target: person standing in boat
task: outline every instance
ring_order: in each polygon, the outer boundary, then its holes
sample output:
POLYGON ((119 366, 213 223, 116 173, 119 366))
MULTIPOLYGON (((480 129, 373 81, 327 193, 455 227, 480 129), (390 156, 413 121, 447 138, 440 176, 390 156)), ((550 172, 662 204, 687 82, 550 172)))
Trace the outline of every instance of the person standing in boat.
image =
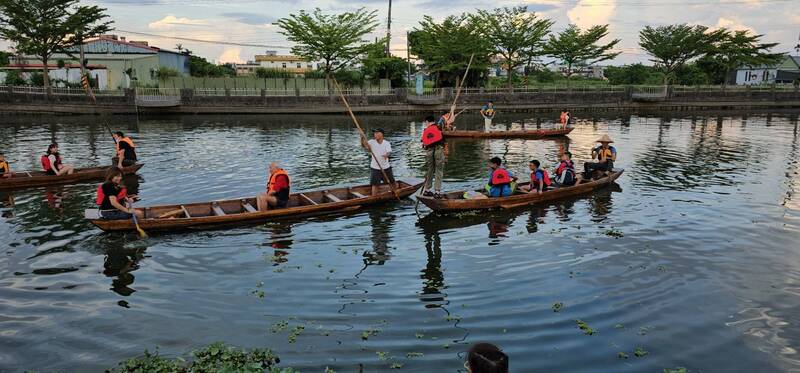
POLYGON ((612 171, 614 162, 615 162, 617 155, 616 149, 610 145, 614 141, 606 134, 597 140, 601 145, 594 148, 591 154, 593 160, 597 159, 597 162, 588 162, 584 163, 584 171, 583 178, 589 180, 592 178, 594 171, 612 171))
POLYGON ((12 173, 9 165, 5 158, 3 153, 0 153, 0 177, 4 178, 8 178, 12 177, 12 173))
POLYGON ((490 169, 488 187, 489 197, 503 197, 510 196, 513 191, 512 184, 516 179, 511 171, 501 167, 502 162, 499 157, 493 157, 489 162, 490 169))
POLYGON ((442 121, 436 122, 434 116, 430 115, 425 118, 423 123, 425 127, 423 131, 421 141, 426 153, 427 172, 423 192, 423 196, 432 196, 435 198, 442 198, 441 189, 445 160, 447 153, 447 149, 442 128, 448 124, 442 121), (430 192, 433 186, 434 191, 430 192))
POLYGON ((540 194, 545 191, 552 183, 550 179, 549 175, 546 170, 540 168, 541 163, 537 160, 531 160, 529 163, 529 168, 531 171, 531 180, 529 186, 520 186, 520 190, 530 193, 535 193, 540 194))
POLYGON ((576 176, 574 163, 571 159, 572 155, 570 151, 565 151, 561 156, 561 158, 555 169, 553 174, 556 176, 555 182, 557 186, 571 186, 576 184, 577 180, 576 176))
POLYGON ((46 154, 41 157, 41 161, 44 171, 49 175, 58 176, 72 174, 75 168, 71 165, 67 165, 63 164, 59 153, 58 144, 53 142, 48 148, 46 154))
POLYGON ((281 168, 279 166, 276 162, 271 162, 269 168, 270 176, 267 185, 267 191, 258 195, 257 198, 257 207, 259 211, 266 211, 271 207, 283 208, 287 206, 289 198, 291 182, 287 172, 281 168))
POLYGON ((115 141, 115 157, 111 159, 113 164, 120 168, 131 166, 137 163, 137 157, 135 149, 136 147, 134 143, 130 138, 125 136, 122 132, 119 131, 112 134, 115 141))
POLYGON ((373 139, 367 141, 362 136, 362 146, 366 149, 371 151, 370 157, 371 161, 370 165, 371 173, 370 177, 371 193, 373 195, 379 194, 379 185, 384 184, 395 184, 395 181, 391 165, 389 160, 392 150, 390 142, 384 139, 384 131, 381 127, 373 130, 373 139), (384 172, 389 180, 385 180, 383 176, 384 172))
POLYGON ((120 168, 113 166, 106 172, 105 181, 97 187, 96 204, 99 206, 101 219, 110 220, 124 220, 131 219, 134 213, 140 220, 144 217, 143 213, 132 208, 130 205, 133 201, 132 196, 127 195, 127 190, 122 184, 122 180, 123 174, 120 168))
POLYGON ((483 117, 485 121, 485 126, 490 126, 496 114, 496 111, 494 106, 493 101, 488 101, 486 105, 483 106, 480 112, 483 117))

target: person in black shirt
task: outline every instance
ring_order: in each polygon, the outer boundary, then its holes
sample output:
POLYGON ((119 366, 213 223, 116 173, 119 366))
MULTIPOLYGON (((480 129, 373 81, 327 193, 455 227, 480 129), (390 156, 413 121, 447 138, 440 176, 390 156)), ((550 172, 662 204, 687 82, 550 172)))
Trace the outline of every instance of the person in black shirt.
POLYGON ((132 214, 136 213, 138 218, 143 218, 143 213, 134 209, 129 207, 133 200, 127 194, 125 187, 121 184, 123 173, 118 167, 111 167, 106 174, 105 182, 98 187, 96 203, 99 204, 100 214, 103 219, 114 220, 123 220, 132 218, 132 214))
POLYGON ((112 163, 121 168, 131 166, 137 162, 137 158, 135 149, 135 145, 132 140, 121 132, 112 133, 116 144, 116 157, 112 158, 112 163))

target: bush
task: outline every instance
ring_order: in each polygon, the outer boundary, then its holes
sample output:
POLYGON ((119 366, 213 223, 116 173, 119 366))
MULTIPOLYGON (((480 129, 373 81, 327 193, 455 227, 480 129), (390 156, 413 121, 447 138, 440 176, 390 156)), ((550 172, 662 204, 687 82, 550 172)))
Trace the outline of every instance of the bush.
POLYGON ((5 82, 5 85, 14 86, 19 86, 26 85, 26 81, 22 78, 18 71, 14 71, 12 70, 6 72, 5 82))
POLYGON ((158 355, 158 351, 151 353, 146 350, 143 356, 124 361, 109 371, 119 373, 164 373, 181 372, 204 373, 231 372, 260 373, 264 372, 287 373, 293 372, 292 368, 278 368, 274 366, 281 360, 268 349, 253 349, 249 351, 227 346, 219 341, 191 353, 195 361, 187 362, 180 358, 172 359, 164 358, 158 355))
POLYGON ((606 68, 604 74, 611 85, 657 85, 662 84, 662 75, 652 67, 639 63, 635 64, 618 67, 616 66, 610 66, 606 68))
POLYGON ((158 68, 155 73, 155 77, 160 80, 164 80, 168 78, 175 77, 179 76, 181 74, 175 69, 163 66, 158 68))
POLYGON ((255 70, 255 75, 259 78, 293 78, 295 74, 283 70, 277 69, 273 69, 260 67, 255 70))
POLYGON ((42 73, 36 72, 32 72, 29 77, 29 84, 33 86, 39 87, 43 87, 44 85, 44 77, 42 73))

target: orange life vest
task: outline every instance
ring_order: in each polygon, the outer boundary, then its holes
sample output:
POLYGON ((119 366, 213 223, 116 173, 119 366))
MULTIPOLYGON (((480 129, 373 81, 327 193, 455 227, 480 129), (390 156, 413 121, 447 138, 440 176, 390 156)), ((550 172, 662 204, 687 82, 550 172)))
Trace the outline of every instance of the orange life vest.
POLYGON ((435 144, 443 140, 443 135, 441 130, 438 125, 434 124, 429 124, 424 130, 422 134, 422 138, 421 140, 424 146, 427 147, 435 144))
POLYGON ((274 187, 275 184, 278 176, 280 175, 284 175, 285 176, 287 180, 288 186, 290 189, 291 183, 288 173, 284 170, 280 168, 274 172, 272 173, 268 182, 268 191, 277 191, 274 187))
MULTIPOLYGON (((104 184, 100 184, 97 189, 96 203, 98 206, 102 204, 106 197, 104 193, 102 188, 104 184)), ((118 201, 124 199, 127 195, 127 190, 126 188, 122 188, 119 194, 116 196, 118 201)))
MULTIPOLYGON (((550 186, 552 182, 546 169, 540 169, 537 171, 541 171, 543 176, 542 180, 545 186, 550 186)), ((531 173, 531 181, 532 183, 539 180, 536 177, 536 173, 535 171, 531 173)))
POLYGON ((44 171, 49 171, 52 169, 56 170, 56 171, 60 168, 61 164, 61 160, 59 155, 57 154, 54 155, 56 159, 55 165, 51 165, 48 154, 42 155, 40 160, 44 171))
POLYGON ((121 142, 125 142, 129 144, 131 148, 133 148, 135 149, 136 147, 133 141, 129 137, 125 137, 121 139, 117 141, 117 142, 115 145, 116 150, 118 153, 120 149, 119 147, 119 143, 121 142))
POLYGON ((566 124, 568 116, 569 115, 565 112, 562 112, 560 116, 560 123, 562 124, 566 124))
POLYGON ((498 168, 493 171, 491 181, 491 185, 496 186, 507 184, 511 183, 511 177, 508 171, 503 168, 498 168))
POLYGON ((6 161, 2 161, 1 163, 0 161, 0 174, 10 172, 10 168, 7 162, 6 161))

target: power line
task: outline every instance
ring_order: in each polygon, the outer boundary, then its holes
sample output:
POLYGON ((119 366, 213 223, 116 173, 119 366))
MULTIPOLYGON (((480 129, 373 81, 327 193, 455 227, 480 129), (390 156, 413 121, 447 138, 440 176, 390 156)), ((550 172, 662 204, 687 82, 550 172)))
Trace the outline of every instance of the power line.
POLYGON ((168 39, 177 40, 188 41, 211 44, 226 45, 249 47, 283 49, 290 49, 293 47, 286 46, 243 43, 232 42, 224 41, 208 40, 185 37, 171 36, 142 32, 120 29, 116 29, 116 31, 132 34, 144 36, 168 39))

